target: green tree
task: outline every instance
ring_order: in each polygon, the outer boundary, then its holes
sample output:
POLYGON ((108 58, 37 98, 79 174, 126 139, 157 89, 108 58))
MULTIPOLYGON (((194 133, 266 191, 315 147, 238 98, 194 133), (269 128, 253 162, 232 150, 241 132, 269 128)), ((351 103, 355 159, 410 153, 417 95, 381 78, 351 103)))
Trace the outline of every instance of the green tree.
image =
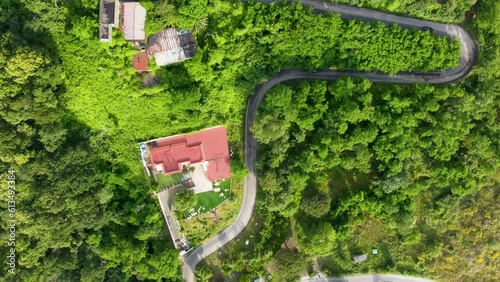
POLYGON ((49 62, 48 59, 38 52, 34 51, 27 47, 20 47, 15 51, 15 55, 7 61, 5 68, 7 75, 15 82, 19 84, 25 84, 29 78, 33 77, 36 73, 38 69, 49 62))
POLYGON ((196 202, 194 191, 190 189, 183 189, 175 194, 174 206, 177 211, 183 212, 187 212, 192 208, 195 206, 196 202))
POLYGON ((300 277, 303 271, 305 271, 309 263, 307 256, 295 249, 281 249, 276 255, 273 260, 274 269, 273 274, 275 275, 275 279, 281 281, 297 281, 300 277))
POLYGON ((201 265, 197 267, 196 270, 195 275, 196 273, 196 279, 199 281, 209 281, 210 279, 213 275, 213 273, 211 269, 203 265, 201 265))
POLYGON ((55 124, 43 125, 39 133, 40 137, 38 138, 48 152, 54 152, 65 140, 67 132, 67 129, 64 128, 62 124, 58 123, 53 123, 55 124))
POLYGON ((391 178, 380 180, 375 180, 373 183, 375 186, 380 188, 386 193, 391 193, 400 189, 404 189, 408 187, 411 183, 411 182, 406 172, 402 172, 398 174, 398 175, 390 177, 391 178))
POLYGON ((300 219, 297 223, 295 230, 297 239, 302 250, 307 254, 311 256, 325 256, 331 254, 335 245, 336 233, 332 226, 329 222, 321 221, 316 221, 308 219, 300 219))
POLYGON ((256 139, 260 142, 264 144, 268 144, 274 141, 281 139, 279 143, 285 143, 288 139, 288 128, 292 125, 288 122, 283 122, 283 114, 279 111, 275 111, 271 114, 267 115, 257 115, 256 120, 251 129, 256 139))
POLYGON ((320 193, 316 194, 303 197, 299 208, 309 215, 314 217, 319 218, 327 214, 330 210, 331 198, 328 194, 320 193))

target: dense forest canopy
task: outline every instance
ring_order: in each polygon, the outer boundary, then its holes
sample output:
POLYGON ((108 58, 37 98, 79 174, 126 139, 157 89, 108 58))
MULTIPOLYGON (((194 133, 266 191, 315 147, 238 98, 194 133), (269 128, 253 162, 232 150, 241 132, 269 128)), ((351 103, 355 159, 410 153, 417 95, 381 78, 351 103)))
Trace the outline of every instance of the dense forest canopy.
MULTIPOLYGON (((190 61, 162 68, 152 67, 162 83, 150 88, 142 86, 143 74, 136 74, 130 62, 135 51, 115 29, 112 44, 100 43, 97 38, 98 1, 11 0, 0 3, 0 161, 2 185, 6 187, 7 171, 14 170, 16 177, 16 233, 17 275, 0 277, 4 281, 147 281, 180 281, 179 255, 170 242, 158 205, 151 193, 157 186, 147 181, 137 156, 137 141, 189 131, 219 124, 227 124, 231 145, 242 148, 241 128, 247 97, 254 92, 256 85, 282 69, 293 67, 312 69, 324 67, 387 71, 443 69, 457 64, 458 43, 420 30, 405 30, 398 27, 341 20, 338 15, 314 15, 310 9, 290 3, 268 5, 225 1, 140 1, 148 10, 147 32, 151 34, 171 25, 195 30, 199 53, 190 61), (367 38, 377 43, 378 49, 366 45, 367 38), (402 43, 390 47, 386 38, 402 43), (383 50, 390 53, 387 57, 379 56, 383 50)), ((312 255, 331 256, 337 252, 314 248, 319 241, 334 249, 355 232, 355 223, 362 223, 365 212, 377 222, 387 223, 395 239, 418 245, 428 239, 428 233, 411 224, 419 208, 430 205, 436 212, 430 223, 438 225, 440 216, 450 215, 450 230, 461 231, 454 215, 473 200, 481 200, 484 207, 499 195, 489 190, 497 167, 494 156, 498 154, 498 124, 497 120, 500 60, 499 3, 483 0, 476 19, 470 25, 484 49, 480 65, 471 77, 459 85, 446 87, 375 85, 364 80, 352 81, 346 78, 335 83, 309 82, 279 86, 270 93, 254 129, 262 143, 262 159, 261 168, 268 171, 258 180, 262 183, 258 203, 258 241, 251 252, 228 253, 228 260, 220 268, 228 274, 235 270, 249 277, 264 273, 268 263, 278 251, 273 267, 278 274, 294 276, 312 255), (369 175, 370 183, 363 189, 333 197, 329 184, 334 172, 369 175), (294 221, 295 238, 305 249, 286 257, 287 251, 278 252, 289 230, 291 217, 294 221), (309 236, 309 224, 317 224, 326 236, 309 236), (412 205, 412 200, 419 192, 429 194, 412 205), (404 231, 395 231, 394 224, 408 225, 404 231), (326 173, 320 177, 310 170, 314 167, 326 173), (269 201, 283 209, 267 209, 269 201), (390 203, 394 208, 388 211, 381 203, 390 203), (304 102, 288 111, 290 103, 304 102), (405 221, 392 222, 398 214, 405 221), (438 196, 439 202, 425 202, 438 196), (351 205, 365 210, 350 210, 351 205), (293 267, 288 273, 283 265, 293 267)), ((433 247, 437 253, 420 255, 426 271, 389 267, 382 263, 376 270, 421 273, 444 277, 460 268, 443 270, 441 258, 457 259, 439 246, 454 234, 445 232, 436 235, 433 247)), ((456 250, 465 243, 477 242, 477 254, 495 252, 495 228, 489 228, 482 238, 472 239, 466 234, 457 241, 449 241, 456 250), (488 248, 480 243, 489 239, 488 248)), ((479 273, 489 279, 491 263, 487 261, 468 276, 479 273)), ((352 272, 349 268, 335 269, 325 262, 325 269, 334 275, 352 272)), ((2 243, 0 252, 4 258, 10 250, 2 243)), ((2 212, 2 228, 6 229, 6 214, 2 212)), ((9 234, 1 232, 0 239, 5 243, 9 234)), ((471 221, 469 228, 484 228, 471 221)), ((8 199, 1 196, 4 207, 8 199)), ((346 258, 329 258, 338 262, 346 258)))
POLYGON ((389 0, 385 1, 375 0, 333 0, 333 2, 359 6, 403 14, 421 18, 433 20, 442 22, 459 23, 463 21, 465 13, 470 10, 473 5, 480 0, 389 0))
MULTIPOLYGON (((332 83, 313 81, 294 82, 274 87, 268 94, 260 109, 252 130, 260 145, 259 165, 260 173, 260 213, 276 213, 285 218, 291 217, 293 236, 304 254, 316 259, 321 271, 332 276, 363 272, 396 272, 447 280, 474 280, 491 281, 499 279, 496 269, 500 266, 497 231, 500 223, 492 214, 498 213, 498 181, 499 128, 498 121, 499 89, 498 78, 500 74, 498 51, 492 49, 498 46, 498 32, 484 21, 496 21, 490 13, 484 13, 485 19, 475 24, 481 42, 491 47, 481 54, 480 64, 469 78, 459 84, 448 86, 373 84, 366 80, 353 80, 345 78, 332 83), (379 255, 370 257, 369 263, 356 265, 351 262, 354 255, 371 252, 371 248, 379 248, 379 255)), ((499 9, 497 4, 485 2, 494 10, 499 9)), ((285 263, 277 256, 273 263, 285 263)))
POLYGON ((332 276, 360 273, 400 273, 433 278, 438 280, 495 281, 499 279, 497 270, 500 266, 498 242, 500 223, 494 215, 500 212, 498 202, 500 135, 498 117, 500 86, 497 80, 500 76, 499 35, 498 25, 500 5, 494 1, 484 1, 472 11, 478 16, 468 26, 483 47, 478 65, 462 83, 447 86, 374 84, 364 79, 354 80, 344 78, 332 83, 317 81, 292 82, 274 87, 267 95, 259 111, 252 130, 260 144, 259 161, 259 190, 256 221, 262 225, 250 225, 243 237, 259 234, 256 244, 249 250, 235 242, 225 248, 225 258, 210 257, 208 263, 218 277, 237 271, 242 281, 269 271, 279 281, 294 281, 306 271, 313 275, 315 266, 324 274, 332 276), (368 262, 357 264, 352 262, 353 256, 368 253, 368 262), (296 244, 284 245, 290 232, 296 244), (282 253, 289 250, 293 251, 285 260, 282 253), (293 245, 303 254, 295 254, 293 245), (275 232, 269 236, 269 227, 275 232), (377 256, 371 253, 377 248, 377 256))
MULTIPOLYGON (((457 254, 449 257, 460 262, 459 254, 476 259, 486 252, 491 253, 491 260, 484 263, 484 269, 496 269, 498 250, 493 246, 477 246, 477 251, 468 253, 469 245, 460 246, 445 240, 459 229, 457 225, 474 223, 469 221, 457 221, 462 210, 469 210, 473 218, 480 209, 470 207, 472 199, 489 193, 494 201, 499 195, 494 189, 497 182, 498 130, 496 111, 492 103, 478 104, 473 94, 466 91, 462 85, 444 86, 415 85, 391 86, 371 83, 366 80, 353 81, 346 77, 333 83, 319 82, 300 82, 293 85, 280 85, 270 91, 260 111, 253 129, 255 136, 261 143, 260 167, 262 172, 260 187, 262 208, 285 217, 295 216, 294 233, 302 251, 309 256, 329 257, 333 261, 324 266, 333 276, 364 269, 349 266, 349 262, 357 247, 364 252, 370 250, 353 239, 368 221, 378 223, 383 231, 398 239, 382 249, 390 255, 400 254, 391 260, 392 267, 398 272, 422 275, 430 275, 426 268, 433 269, 438 277, 474 278, 478 273, 451 273, 432 265, 449 256, 442 249, 453 248, 457 254), (362 188, 350 189, 336 183, 339 173, 343 177, 367 178, 362 188), (422 268, 405 266, 409 261, 422 264, 422 268), (399 250, 394 242, 402 242, 407 248, 399 250), (341 251, 343 243, 351 246, 349 251, 341 251), (309 205, 319 207, 313 212, 309 205), (310 195, 323 195, 317 199, 310 195)), ((488 216, 481 225, 483 232, 480 240, 491 240, 497 235, 495 229, 500 223, 488 216)), ((376 271, 383 271, 389 261, 370 265, 376 271)), ((485 197, 475 205, 494 206, 485 197)), ((491 280, 496 274, 492 271, 483 273, 485 280, 491 280)), ((458 244, 469 239, 466 232, 458 244)))

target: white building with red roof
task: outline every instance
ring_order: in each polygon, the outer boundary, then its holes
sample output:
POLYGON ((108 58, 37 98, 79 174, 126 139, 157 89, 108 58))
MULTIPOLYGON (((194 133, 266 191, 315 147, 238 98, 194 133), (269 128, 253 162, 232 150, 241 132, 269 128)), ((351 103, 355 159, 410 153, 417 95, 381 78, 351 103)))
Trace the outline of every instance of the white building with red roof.
POLYGON ((191 134, 185 134, 172 136, 154 140, 147 142, 148 150, 149 162, 147 166, 154 173, 160 173, 164 175, 169 175, 179 173, 187 170, 194 165, 201 164, 205 173, 206 178, 210 181, 214 181, 231 177, 230 166, 230 159, 228 147, 226 127, 221 126, 207 129, 191 134))

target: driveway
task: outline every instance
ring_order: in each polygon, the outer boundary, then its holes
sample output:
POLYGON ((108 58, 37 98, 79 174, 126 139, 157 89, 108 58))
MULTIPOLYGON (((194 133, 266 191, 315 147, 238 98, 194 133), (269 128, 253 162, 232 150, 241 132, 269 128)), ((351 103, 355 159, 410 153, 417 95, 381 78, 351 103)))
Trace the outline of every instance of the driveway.
POLYGON ((177 188, 165 189, 156 194, 158 198, 162 212, 164 216, 170 234, 174 245, 179 251, 183 249, 181 241, 181 234, 179 229, 176 223, 177 220, 171 209, 175 193, 181 189, 184 189, 181 187, 175 187, 177 188))

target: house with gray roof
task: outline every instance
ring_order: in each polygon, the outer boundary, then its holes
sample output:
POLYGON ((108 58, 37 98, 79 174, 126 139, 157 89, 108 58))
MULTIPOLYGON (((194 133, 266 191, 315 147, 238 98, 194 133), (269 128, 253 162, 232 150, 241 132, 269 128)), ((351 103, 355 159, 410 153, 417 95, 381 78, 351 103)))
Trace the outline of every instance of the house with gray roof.
POLYGON ((118 24, 119 8, 119 4, 118 0, 100 0, 99 7, 99 38, 101 42, 112 42, 112 28, 118 24))
POLYGON ((100 0, 99 11, 99 38, 101 42, 112 42, 112 29, 116 27, 123 31, 125 40, 131 42, 144 42, 146 38, 145 31, 146 13, 146 9, 137 1, 100 0))
POLYGON ((149 37, 147 41, 146 53, 147 53, 150 59, 154 59, 158 66, 163 66, 186 60, 192 58, 196 53, 196 43, 193 35, 190 31, 184 30, 178 30, 175 28, 166 28, 160 32, 149 37))

